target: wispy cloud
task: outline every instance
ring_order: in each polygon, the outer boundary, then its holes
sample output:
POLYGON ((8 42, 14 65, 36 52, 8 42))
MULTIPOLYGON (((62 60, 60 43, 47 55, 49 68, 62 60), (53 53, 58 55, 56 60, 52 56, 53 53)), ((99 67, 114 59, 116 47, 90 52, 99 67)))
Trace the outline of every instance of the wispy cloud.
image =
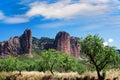
MULTIPOLYGON (((101 27, 99 26, 110 26, 116 24, 116 25, 120 24, 118 21, 119 21, 118 16, 109 16, 114 13, 115 13, 116 9, 118 9, 120 2, 117 0, 79 0, 75 2, 73 1, 75 0, 59 0, 56 2, 52 3, 42 2, 36 1, 30 4, 29 5, 30 9, 27 11, 25 15, 30 18, 36 16, 43 16, 45 20, 46 19, 50 19, 71 20, 70 23, 68 20, 67 23, 70 25, 74 23, 75 24, 83 24, 85 23, 87 27, 84 27, 84 29, 89 30, 97 29, 101 27), (78 21, 80 22, 75 22, 78 21), (110 20, 110 24, 109 22, 110 20), (83 20, 80 20, 81 19, 83 20), (92 23, 94 24, 91 24, 92 23)), ((66 22, 63 23, 64 24, 58 23, 52 23, 50 24, 54 26, 54 28, 61 26, 66 25, 66 22)), ((46 23, 47 24, 41 24, 44 26, 48 26, 46 27, 50 26, 46 23)))
MULTIPOLYGON (((40 16, 44 17, 45 21, 47 19, 51 19, 66 20, 64 19, 68 20, 71 19, 76 18, 76 20, 79 20, 80 18, 84 19, 87 23, 88 20, 87 19, 86 17, 88 17, 92 18, 95 17, 94 21, 96 21, 99 17, 103 16, 107 16, 111 17, 112 16, 108 16, 112 13, 117 9, 119 9, 119 5, 117 4, 120 4, 120 2, 117 0, 76 0, 78 1, 70 0, 57 0, 57 1, 53 3, 48 3, 47 1, 49 0, 44 1, 44 0, 41 1, 37 0, 36 1, 32 0, 26 1, 27 0, 23 0, 18 4, 20 5, 25 3, 26 6, 30 8, 23 14, 19 15, 15 16, 17 15, 8 16, 4 15, 4 14, 1 10, 0 13, 0 21, 1 19, 4 23, 13 24, 24 23, 29 22, 31 18, 38 16, 40 16), (85 17, 86 19, 86 20, 85 19, 85 17)), ((58 23, 54 23, 58 25, 56 26, 61 26, 61 24, 58 23)), ((93 28, 97 28, 98 27, 94 26, 93 28)), ((71 24, 73 23, 68 23, 71 24)), ((63 25, 65 24, 62 24, 62 26, 63 25)), ((47 25, 46 23, 45 25, 47 25)), ((94 25, 96 24, 92 24, 94 25)))
POLYGON ((41 24, 35 25, 35 27, 40 28, 54 28, 65 27, 69 27, 67 26, 71 27, 69 26, 75 26, 79 24, 81 22, 74 20, 76 21, 72 20, 56 20, 58 21, 49 22, 41 24))
POLYGON ((33 16, 37 16, 39 15, 45 17, 47 19, 65 19, 72 18, 76 16, 88 16, 95 15, 93 16, 97 15, 100 15, 106 13, 107 10, 108 12, 108 9, 111 9, 109 5, 107 3, 105 4, 98 3, 96 4, 91 4, 93 3, 89 2, 90 3, 82 1, 76 3, 72 3, 72 1, 70 0, 65 1, 61 0, 63 1, 59 1, 55 3, 49 4, 46 2, 35 2, 29 5, 30 6, 30 10, 26 13, 26 16, 32 17, 33 16))
POLYGON ((6 17, 3 22, 5 23, 12 24, 24 23, 29 22, 29 19, 25 17, 6 17))
POLYGON ((84 31, 85 31, 98 30, 100 27, 101 29, 101 26, 95 25, 89 25, 85 26, 81 27, 83 28, 79 28, 82 29, 84 31))
POLYGON ((15 24, 28 22, 29 20, 26 16, 22 15, 24 16, 20 15, 16 15, 10 16, 5 16, 3 12, 1 10, 0 12, 0 20, 5 23, 10 24, 15 24))
POLYGON ((0 20, 3 20, 5 17, 3 12, 1 10, 0 12, 0 20))

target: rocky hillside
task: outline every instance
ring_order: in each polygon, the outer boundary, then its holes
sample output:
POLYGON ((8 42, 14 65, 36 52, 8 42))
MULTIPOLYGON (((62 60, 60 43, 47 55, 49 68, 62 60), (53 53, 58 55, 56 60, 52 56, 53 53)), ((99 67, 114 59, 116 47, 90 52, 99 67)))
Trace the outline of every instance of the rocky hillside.
POLYGON ((15 54, 23 54, 28 53, 26 54, 31 54, 32 46, 32 34, 31 30, 28 29, 27 28, 21 36, 16 36, 12 38, 11 37, 8 41, 4 41, 0 43, 0 55, 4 55, 15 54))
POLYGON ((26 53, 31 54, 31 50, 36 50, 36 49, 40 51, 45 50, 51 49, 55 49, 59 51, 63 52, 67 54, 75 57, 79 57, 80 55, 80 47, 78 46, 78 42, 80 39, 76 37, 71 37, 69 34, 69 33, 62 31, 57 33, 56 37, 54 38, 56 39, 52 39, 45 37, 41 37, 40 39, 33 37, 32 36, 32 31, 28 29, 27 28, 21 36, 16 36, 12 38, 11 37, 8 41, 4 41, 0 43, 0 55, 18 54, 24 54, 26 53))
POLYGON ((71 37, 69 34, 69 33, 62 31, 60 32, 58 32, 55 38, 56 39, 52 39, 45 37, 41 37, 40 39, 33 37, 33 42, 32 40, 33 48, 33 49, 37 49, 44 50, 45 49, 46 50, 51 49, 55 49, 59 51, 63 52, 67 54, 75 57, 79 57, 80 55, 80 47, 78 46, 78 42, 80 39, 76 37, 71 36, 73 37, 71 37))
POLYGON ((42 50, 45 49, 47 50, 51 48, 54 48, 54 44, 53 46, 54 42, 54 39, 51 39, 46 37, 42 37, 39 39, 35 37, 33 37, 32 39, 32 43, 33 47, 32 45, 33 48, 42 50))

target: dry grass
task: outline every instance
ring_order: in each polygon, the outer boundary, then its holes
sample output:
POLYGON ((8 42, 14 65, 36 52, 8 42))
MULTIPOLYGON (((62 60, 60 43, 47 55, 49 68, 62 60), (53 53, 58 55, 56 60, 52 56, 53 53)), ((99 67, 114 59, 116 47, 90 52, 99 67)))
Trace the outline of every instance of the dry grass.
MULTIPOLYGON (((25 71, 21 72, 21 75, 19 75, 19 72, 15 71, 13 72, 0 72, 0 80, 97 80, 97 76, 96 72, 87 72, 81 75, 80 75, 76 72, 62 73, 54 72, 54 75, 49 72, 44 72, 46 73, 42 72, 39 72, 35 71, 27 72, 25 71)), ((106 76, 105 80, 120 80, 120 70, 111 70, 106 72, 106 76)))
POLYGON ((117 69, 111 70, 110 71, 106 72, 106 79, 109 79, 110 78, 112 80, 114 79, 114 80, 120 80, 120 70, 117 69), (116 79, 115 79, 116 78, 116 79))
MULTIPOLYGON (((108 71, 107 70, 105 80, 120 80, 120 70, 117 69, 113 69, 108 71)), ((82 78, 87 77, 91 78, 89 79, 93 78, 97 80, 97 73, 95 72, 87 72, 81 75, 82 78)))

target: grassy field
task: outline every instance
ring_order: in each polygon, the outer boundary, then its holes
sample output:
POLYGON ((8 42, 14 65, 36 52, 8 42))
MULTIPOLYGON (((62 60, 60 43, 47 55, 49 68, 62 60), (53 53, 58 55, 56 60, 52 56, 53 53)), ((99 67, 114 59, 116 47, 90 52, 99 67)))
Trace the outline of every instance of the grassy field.
MULTIPOLYGON (((76 72, 62 73, 54 72, 54 74, 52 74, 49 72, 44 72, 46 73, 42 72, 33 71, 29 72, 25 71, 21 72, 21 76, 18 71, 13 71, 15 72, 0 72, 0 80, 97 80, 97 76, 96 72, 86 72, 82 74, 80 74, 76 72)), ((106 74, 105 80, 120 80, 120 70, 109 70, 111 71, 107 71, 106 74)))

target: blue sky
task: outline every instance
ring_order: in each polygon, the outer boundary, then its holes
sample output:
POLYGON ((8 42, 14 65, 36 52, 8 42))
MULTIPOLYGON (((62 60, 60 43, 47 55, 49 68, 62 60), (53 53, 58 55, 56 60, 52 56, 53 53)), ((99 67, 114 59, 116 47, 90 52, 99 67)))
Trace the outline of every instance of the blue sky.
POLYGON ((11 37, 18 35, 18 36, 22 34, 25 29, 28 28, 32 30, 33 36, 37 37, 38 38, 45 36, 46 37, 54 38, 57 32, 62 31, 66 31, 71 34, 69 35, 80 37, 84 37, 88 34, 99 34, 100 37, 104 38, 105 42, 103 43, 106 45, 117 46, 115 47, 120 48, 120 33, 119 35, 120 29, 120 1, 118 0, 0 0, 1 1, 0 6, 0 41, 8 40, 11 37))

